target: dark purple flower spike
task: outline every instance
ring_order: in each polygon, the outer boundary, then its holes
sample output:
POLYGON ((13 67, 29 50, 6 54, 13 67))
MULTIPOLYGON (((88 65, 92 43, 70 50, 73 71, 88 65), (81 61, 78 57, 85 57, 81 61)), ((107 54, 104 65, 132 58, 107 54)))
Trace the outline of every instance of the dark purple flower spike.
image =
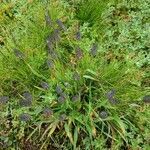
POLYGON ((67 31, 67 29, 60 19, 57 19, 56 22, 60 28, 64 31, 67 31))
POLYGON ((48 50, 53 51, 53 38, 50 36, 48 36, 46 40, 46 45, 47 43, 48 50))
POLYGON ((53 39, 56 43, 57 42, 60 40, 60 30, 59 29, 55 29, 53 32, 52 37, 53 35, 53 39))
POLYGON ((32 104, 32 102, 28 100, 24 99, 23 99, 21 100, 20 100, 19 104, 21 105, 19 106, 26 107, 30 107, 32 104))
POLYGON ((143 101, 146 103, 150 103, 150 95, 147 95, 143 97, 143 101))
POLYGON ((31 116, 29 114, 25 113, 21 114, 19 117, 20 121, 22 121, 27 122, 31 120, 31 116))
POLYGON ((47 65, 49 69, 54 68, 54 62, 52 60, 48 59, 46 62, 47 65))
POLYGON ((95 57, 97 53, 98 45, 95 43, 94 43, 91 48, 90 50, 90 54, 94 57, 95 57))
POLYGON ((64 103, 66 99, 66 97, 67 97, 65 93, 61 93, 59 97, 58 98, 58 102, 60 103, 64 103))
POLYGON ((32 101, 32 97, 31 93, 27 92, 23 93, 24 100, 25 99, 29 101, 32 101))
POLYGON ((60 121, 65 121, 67 117, 66 114, 61 114, 59 118, 60 121))
POLYGON ((109 100, 111 104, 114 104, 115 105, 119 103, 118 99, 114 98, 113 98, 109 100))
POLYGON ((46 25, 52 27, 53 23, 52 20, 49 15, 49 11, 47 11, 45 15, 46 25))
POLYGON ((106 96, 110 103, 113 104, 118 104, 120 102, 114 97, 116 92, 113 88, 112 90, 107 93, 106 96))
POLYGON ((79 30, 76 34, 76 40, 81 40, 81 32, 79 30))
POLYGON ((48 90, 50 87, 48 83, 43 81, 40 83, 41 87, 45 90, 48 90))
POLYGON ((53 50, 54 51, 50 51, 49 49, 48 54, 52 59, 56 60, 58 57, 58 56, 57 52, 53 50))
POLYGON ((56 90, 55 90, 58 95, 59 93, 59 95, 63 93, 63 92, 62 88, 58 85, 57 84, 56 90))
POLYGON ((43 114, 45 117, 49 117, 53 115, 53 113, 52 109, 48 108, 46 108, 43 110, 43 114))
POLYGON ((115 92, 116 93, 114 89, 112 89, 112 90, 106 93, 106 97, 109 99, 111 99, 115 96, 115 92))
POLYGON ((24 107, 28 107, 32 105, 32 96, 29 92, 25 92, 24 94, 23 92, 23 98, 24 99, 20 100, 19 105, 20 103, 20 106, 24 107))
POLYGON ((16 57, 21 59, 25 58, 25 55, 19 50, 15 48, 14 50, 13 48, 14 53, 16 57))
MULTIPOLYGON (((57 57, 57 53, 54 48, 54 44, 58 41, 60 36, 59 37, 58 33, 53 34, 55 33, 51 34, 53 35, 48 36, 47 41, 46 39, 48 49, 47 52, 48 50, 48 55, 52 57, 53 59, 57 59, 58 55, 57 57)), ((55 32, 57 32, 56 30, 55 32)))
POLYGON ((83 57, 83 53, 80 47, 77 47, 76 50, 76 57, 77 59, 81 59, 83 57))
POLYGON ((100 112, 100 116, 102 119, 106 119, 108 117, 108 113, 106 111, 102 111, 100 112))
POLYGON ((59 97, 58 98, 58 102, 60 103, 64 103, 65 101, 65 97, 61 96, 59 97))
POLYGON ((47 37, 46 42, 49 49, 53 50, 53 45, 54 47, 53 43, 54 44, 58 41, 60 40, 60 30, 58 29, 56 29, 47 37))
POLYGON ((77 94, 72 97, 72 101, 75 101, 73 102, 80 100, 80 96, 81 95, 77 94))
POLYGON ((0 96, 0 104, 6 104, 8 102, 9 98, 8 96, 0 96))

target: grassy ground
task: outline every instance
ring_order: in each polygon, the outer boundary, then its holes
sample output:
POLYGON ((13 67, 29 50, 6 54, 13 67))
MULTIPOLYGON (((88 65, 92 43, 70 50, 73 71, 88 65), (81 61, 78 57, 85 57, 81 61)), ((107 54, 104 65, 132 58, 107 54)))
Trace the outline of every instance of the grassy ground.
POLYGON ((150 120, 149 118, 150 88, 149 72, 150 56, 149 52, 150 48, 150 22, 149 18, 150 12, 149 8, 150 4, 148 0, 127 1, 111 0, 104 1, 98 0, 50 0, 52 1, 28 0, 4 1, 2 0, 0 4, 0 117, 0 150, 44 150, 48 149, 55 150, 59 149, 68 150, 105 150, 109 149, 114 150, 149 150, 150 146, 150 120))

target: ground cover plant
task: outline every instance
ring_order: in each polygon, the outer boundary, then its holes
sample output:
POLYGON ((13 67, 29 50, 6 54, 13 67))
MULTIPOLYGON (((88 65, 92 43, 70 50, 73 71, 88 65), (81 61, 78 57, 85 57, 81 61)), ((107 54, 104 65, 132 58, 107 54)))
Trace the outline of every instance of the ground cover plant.
POLYGON ((37 0, 1 1, 0 2, 0 105, 0 149, 5 150, 44 150, 48 149, 53 150, 61 149, 66 150, 101 150, 105 149, 118 150, 148 150, 150 147, 150 121, 149 117, 150 113, 149 108, 150 99, 149 60, 149 52, 150 46, 149 39, 149 18, 150 12, 149 8, 150 4, 148 0, 130 1, 116 1, 110 0, 106 1, 96 0, 45 0, 41 1, 37 0))

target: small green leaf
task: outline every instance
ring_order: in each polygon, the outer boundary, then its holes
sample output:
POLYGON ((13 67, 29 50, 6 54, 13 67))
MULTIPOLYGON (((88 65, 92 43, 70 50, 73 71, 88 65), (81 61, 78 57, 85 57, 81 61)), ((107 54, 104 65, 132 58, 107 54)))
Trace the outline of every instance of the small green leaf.
POLYGON ((66 123, 64 127, 65 127, 65 130, 68 137, 69 138, 71 143, 74 144, 73 139, 72 133, 70 132, 69 125, 66 123))
POLYGON ((77 127, 75 127, 74 132, 74 141, 73 142, 74 150, 76 150, 76 146, 78 138, 78 132, 77 127))
POLYGON ((88 75, 83 75, 84 78, 96 81, 98 81, 98 80, 88 75))

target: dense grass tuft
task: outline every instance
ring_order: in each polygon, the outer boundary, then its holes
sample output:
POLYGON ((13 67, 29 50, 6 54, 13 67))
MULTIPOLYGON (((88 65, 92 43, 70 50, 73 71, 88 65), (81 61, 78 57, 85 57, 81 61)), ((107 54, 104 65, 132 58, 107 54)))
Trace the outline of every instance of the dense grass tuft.
POLYGON ((18 2, 2 2, 0 5, 2 9, 0 13, 1 28, 0 43, 0 113, 0 149, 36 149, 72 149, 77 150, 84 149, 88 150, 111 149, 142 149, 147 150, 150 144, 149 141, 150 122, 149 117, 150 113, 149 108, 149 80, 148 67, 149 61, 147 60, 148 54, 147 49, 148 45, 147 32, 142 33, 142 25, 147 26, 147 21, 140 23, 140 13, 142 13, 142 19, 147 11, 147 7, 148 1, 144 1, 143 5, 138 2, 125 3, 126 1, 121 2, 117 1, 107 1, 103 2, 98 0, 79 1, 65 0, 39 1, 26 1, 22 0, 18 2), (124 40, 124 36, 125 26, 128 26, 128 44, 124 40), (143 46, 140 48, 137 38, 141 38, 140 42, 144 41, 143 46), (136 25, 135 17, 137 17, 138 28, 134 33, 134 28, 136 25), (146 56, 140 63, 139 60, 145 51, 146 56), (127 24, 123 24, 124 20, 127 24), (129 30, 132 25, 131 32, 129 30))

